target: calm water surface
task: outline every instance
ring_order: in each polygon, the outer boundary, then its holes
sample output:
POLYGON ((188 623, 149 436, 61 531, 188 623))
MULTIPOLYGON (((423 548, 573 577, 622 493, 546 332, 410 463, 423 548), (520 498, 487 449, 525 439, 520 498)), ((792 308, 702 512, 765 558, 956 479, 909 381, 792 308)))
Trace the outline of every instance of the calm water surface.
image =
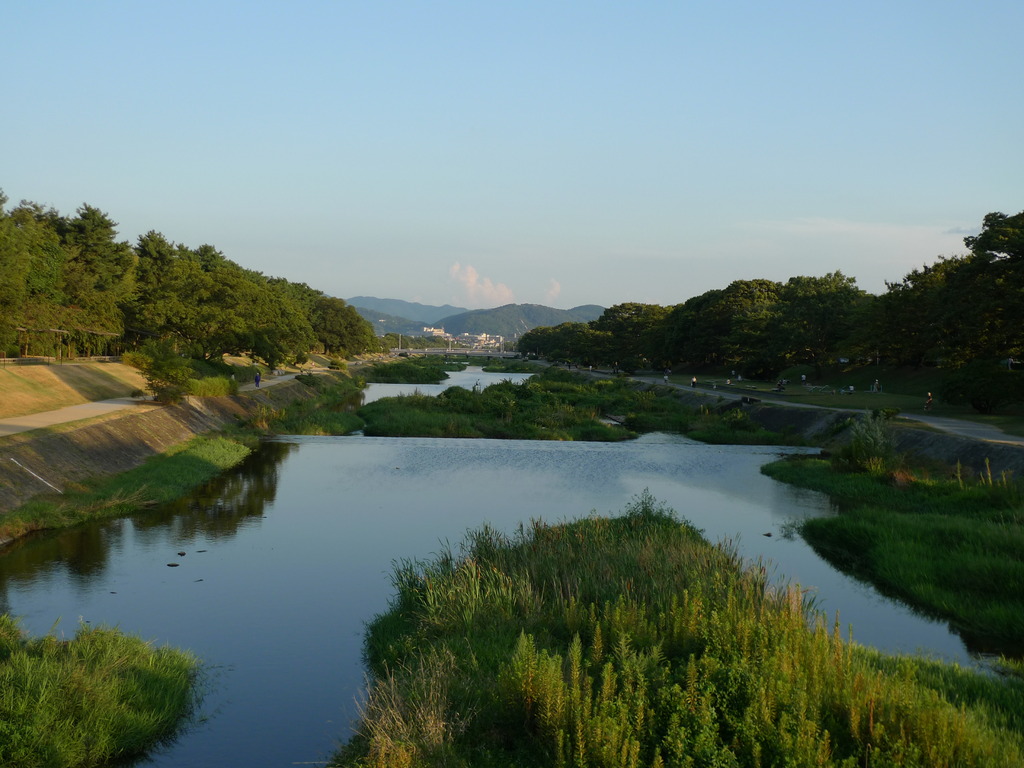
MULTIPOLYGON (((487 523, 509 532, 532 517, 555 522, 595 513, 615 514, 645 489, 700 527, 712 541, 731 539, 746 556, 770 558, 778 575, 811 590, 821 608, 852 627, 854 640, 892 652, 923 652, 964 662, 970 658, 961 641, 942 624, 924 619, 834 571, 798 539, 786 539, 782 529, 789 521, 832 513, 824 496, 783 486, 759 474, 759 466, 779 455, 779 449, 707 446, 669 435, 651 435, 626 444, 348 437, 282 439, 267 443, 247 464, 193 496, 144 515, 20 543, 0 559, 0 609, 18 615, 28 631, 73 634, 79 621, 117 626, 155 642, 193 650, 208 666, 210 681, 200 721, 175 743, 139 765, 202 768, 314 765, 326 758, 357 717, 355 701, 365 682, 360 652, 364 623, 388 606, 392 561, 404 558, 428 558, 446 543, 459 544, 466 530, 487 523)), ((470 387, 510 377, 470 369, 448 382, 470 387)), ((367 400, 411 390, 403 385, 371 385, 367 400)))

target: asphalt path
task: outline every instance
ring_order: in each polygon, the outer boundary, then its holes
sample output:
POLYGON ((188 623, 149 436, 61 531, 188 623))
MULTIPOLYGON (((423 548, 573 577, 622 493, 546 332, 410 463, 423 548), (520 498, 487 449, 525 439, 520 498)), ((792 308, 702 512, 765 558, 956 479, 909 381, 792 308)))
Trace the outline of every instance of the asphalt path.
MULTIPOLYGON (((937 416, 930 414, 917 414, 901 412, 899 418, 920 422, 944 432, 982 441, 1024 446, 1024 437, 1009 435, 996 427, 961 419, 937 416)), ((765 403, 787 407, 836 410, 860 410, 852 409, 833 408, 811 404, 784 401, 758 392, 747 393, 715 388, 698 384, 695 388, 688 385, 669 382, 667 386, 679 389, 693 389, 700 392, 734 400, 750 397, 765 403)), ((650 377, 637 377, 638 381, 665 386, 664 378, 650 377)))
MULTIPOLYGON (((123 397, 80 404, 50 411, 0 419, 0 437, 7 436, 66 423, 97 417, 128 408, 137 407, 141 404, 152 404, 147 398, 135 398, 123 397)), ((294 379, 297 374, 285 374, 261 379, 261 389, 294 379)), ((252 382, 239 385, 239 391, 248 391, 256 388, 252 382)))

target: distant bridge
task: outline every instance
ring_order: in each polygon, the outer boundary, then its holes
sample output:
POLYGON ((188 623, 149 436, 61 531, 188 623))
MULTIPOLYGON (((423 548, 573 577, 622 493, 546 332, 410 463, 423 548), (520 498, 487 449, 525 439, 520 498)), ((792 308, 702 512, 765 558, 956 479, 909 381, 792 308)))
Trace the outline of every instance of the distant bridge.
POLYGON ((467 349, 459 349, 461 348, 450 349, 443 347, 438 348, 410 349, 391 348, 391 354, 396 355, 400 353, 429 355, 464 356, 494 358, 518 358, 520 353, 512 351, 503 351, 485 348, 467 349))

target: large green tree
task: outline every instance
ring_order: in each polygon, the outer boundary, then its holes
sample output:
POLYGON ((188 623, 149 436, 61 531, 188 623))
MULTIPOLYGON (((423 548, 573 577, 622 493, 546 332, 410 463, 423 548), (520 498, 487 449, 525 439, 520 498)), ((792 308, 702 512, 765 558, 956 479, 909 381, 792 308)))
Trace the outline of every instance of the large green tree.
POLYGON ((910 272, 899 282, 887 283, 887 292, 878 297, 872 304, 860 340, 860 346, 873 351, 875 355, 895 364, 917 366, 935 363, 949 355, 949 344, 955 331, 955 323, 945 308, 947 282, 950 274, 957 270, 960 258, 943 259, 910 272))
POLYGON ((58 329, 65 319, 63 285, 63 274, 66 255, 56 225, 58 217, 56 213, 33 203, 23 202, 7 213, 3 209, 7 198, 0 192, 0 348, 15 351, 15 342, 20 339, 24 345, 21 351, 27 354, 54 354, 61 335, 47 329, 58 329))
POLYGON ((67 256, 64 266, 63 289, 67 304, 64 313, 63 323, 73 335, 73 340, 88 350, 101 346, 100 337, 121 334, 123 330, 122 305, 129 300, 134 291, 135 270, 135 254, 130 245, 117 239, 117 224, 107 214, 86 203, 78 209, 75 218, 59 220, 59 231, 67 256))
POLYGON ((699 365, 704 364, 728 365, 743 371, 744 375, 754 375, 772 366, 766 355, 765 339, 767 324, 773 316, 781 288, 780 284, 763 279, 733 281, 726 289, 713 289, 672 308, 664 322, 667 349, 672 359, 699 365))
POLYGON ((520 352, 559 361, 570 361, 577 364, 592 364, 604 362, 603 356, 611 346, 610 333, 594 330, 589 323, 579 322, 566 322, 553 327, 540 327, 532 329, 520 337, 517 347, 520 352))
POLYGON ((372 326, 356 310, 341 299, 322 295, 316 300, 311 317, 313 332, 326 354, 359 354, 377 348, 378 344, 372 326))
POLYGON ((856 287, 856 280, 837 271, 818 277, 799 276, 790 278, 780 291, 777 312, 769 324, 765 341, 773 350, 780 365, 803 363, 820 367, 838 354, 842 345, 848 341, 860 311, 867 304, 867 294, 856 287))
POLYGON ((975 255, 992 260, 1006 259, 1013 260, 1024 260, 1024 212, 1011 216, 997 212, 986 214, 983 220, 982 230, 978 235, 966 237, 964 243, 975 255))
POLYGON ((195 257, 187 248, 173 244, 158 232, 151 231, 139 237, 136 247, 136 267, 135 292, 123 305, 127 334, 147 338, 165 338, 177 335, 185 317, 192 313, 197 288, 187 262, 195 257))
POLYGON ((654 365, 662 366, 666 358, 663 342, 664 336, 660 327, 670 310, 660 305, 628 302, 606 308, 600 317, 590 323, 590 329, 604 336, 598 337, 600 346, 594 352, 599 362, 621 365, 625 369, 654 365))

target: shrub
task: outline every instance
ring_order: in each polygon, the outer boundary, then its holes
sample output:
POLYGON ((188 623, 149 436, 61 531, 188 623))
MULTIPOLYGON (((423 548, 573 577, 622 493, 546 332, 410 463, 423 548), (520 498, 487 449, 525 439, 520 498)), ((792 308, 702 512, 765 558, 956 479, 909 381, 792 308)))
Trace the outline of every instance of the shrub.
POLYGON ((188 394, 200 397, 208 397, 223 396, 237 394, 239 386, 236 380, 223 376, 198 379, 193 379, 188 382, 188 394))
POLYGON ((168 340, 149 341, 137 352, 129 352, 122 356, 122 360, 127 364, 138 369, 146 379, 148 388, 159 402, 170 404, 180 401, 186 393, 193 371, 190 360, 177 352, 172 342, 168 340))
POLYGON ((1000 408, 1010 404, 1024 402, 1024 374, 1008 370, 997 364, 988 362, 976 362, 967 365, 950 374, 939 388, 939 393, 943 400, 952 404, 968 404, 979 413, 989 414, 1000 408))
POLYGON ((885 417, 876 411, 868 414, 853 423, 850 432, 850 442, 836 453, 835 460, 838 467, 859 471, 884 472, 897 469, 901 463, 896 451, 892 433, 885 417))

